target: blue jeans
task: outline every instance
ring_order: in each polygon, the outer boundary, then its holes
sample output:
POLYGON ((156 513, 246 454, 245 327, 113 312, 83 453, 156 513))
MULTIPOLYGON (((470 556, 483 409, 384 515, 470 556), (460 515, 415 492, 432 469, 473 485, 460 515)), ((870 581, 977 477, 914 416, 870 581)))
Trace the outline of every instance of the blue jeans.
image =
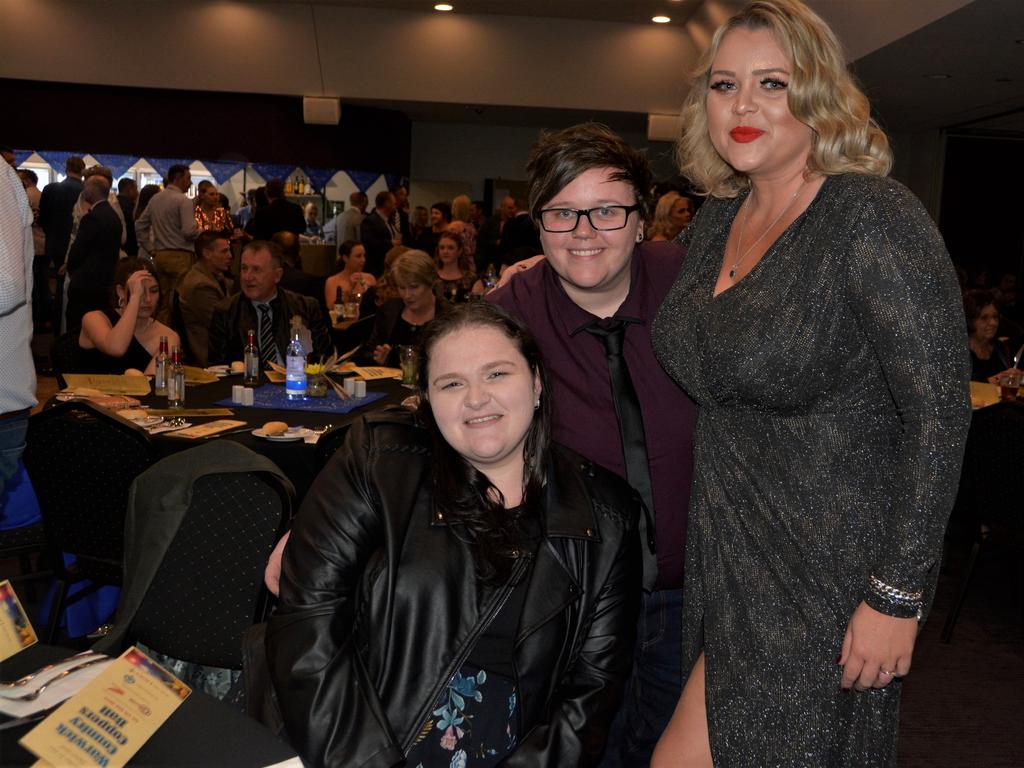
POLYGON ((627 683, 622 704, 612 723, 606 749, 599 768, 617 768, 624 766, 647 768, 657 742, 672 716, 682 691, 682 589, 644 593, 639 624, 633 671, 627 683))
POLYGON ((8 480, 18 471, 19 461, 24 450, 28 419, 28 413, 22 416, 0 420, 0 496, 2 496, 8 480))

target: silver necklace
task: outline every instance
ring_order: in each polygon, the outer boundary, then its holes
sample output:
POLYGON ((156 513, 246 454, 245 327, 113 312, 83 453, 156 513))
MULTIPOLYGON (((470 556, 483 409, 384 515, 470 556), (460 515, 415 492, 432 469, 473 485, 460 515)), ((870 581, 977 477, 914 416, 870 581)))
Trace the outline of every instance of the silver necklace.
POLYGON ((803 178, 800 184, 786 205, 782 210, 761 234, 746 250, 741 252, 743 232, 748 222, 750 210, 748 204, 754 193, 753 187, 748 198, 744 202, 745 213, 743 223, 738 234, 736 252, 741 254, 733 264, 728 273, 729 278, 733 279, 737 269, 746 257, 753 249, 781 219, 794 203, 805 182, 803 178))

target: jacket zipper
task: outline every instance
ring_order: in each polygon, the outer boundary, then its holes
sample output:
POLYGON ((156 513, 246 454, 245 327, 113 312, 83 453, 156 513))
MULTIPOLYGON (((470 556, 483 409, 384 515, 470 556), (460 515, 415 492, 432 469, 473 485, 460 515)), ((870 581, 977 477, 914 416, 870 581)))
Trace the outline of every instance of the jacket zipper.
POLYGON ((508 580, 504 586, 500 598, 474 630, 460 652, 446 670, 413 722, 413 729, 403 743, 402 754, 407 755, 415 738, 419 733, 425 720, 442 689, 452 677, 456 671, 462 667, 475 645, 476 640, 489 625, 504 606, 518 582, 518 578, 528 566, 532 557, 526 555, 518 559, 508 580))

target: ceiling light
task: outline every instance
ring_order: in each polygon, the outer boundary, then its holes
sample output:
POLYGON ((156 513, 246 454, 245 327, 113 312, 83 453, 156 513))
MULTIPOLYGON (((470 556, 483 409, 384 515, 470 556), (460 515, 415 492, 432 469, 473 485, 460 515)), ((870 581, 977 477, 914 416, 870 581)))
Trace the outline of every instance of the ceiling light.
POLYGON ((446 12, 451 11, 454 9, 453 5, 446 3, 438 3, 434 5, 434 10, 446 12))
POLYGON ((652 17, 653 23, 663 24, 668 23, 672 20, 669 16, 660 15, 652 17))
POLYGON ((923 75, 927 79, 934 79, 941 80, 950 79, 953 77, 949 74, 945 73, 934 73, 923 75))

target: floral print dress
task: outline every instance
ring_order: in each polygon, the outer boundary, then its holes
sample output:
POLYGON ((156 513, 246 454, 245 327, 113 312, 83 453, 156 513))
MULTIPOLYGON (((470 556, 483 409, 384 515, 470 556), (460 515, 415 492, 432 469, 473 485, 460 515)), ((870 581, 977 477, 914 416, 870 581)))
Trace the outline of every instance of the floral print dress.
MULTIPOLYGON (((513 660, 513 647, 532 571, 532 565, 520 578, 496 616, 484 631, 467 659, 442 690, 434 704, 434 709, 422 725, 407 756, 406 765, 412 768, 488 768, 496 765, 515 749, 520 731, 518 705, 519 697, 513 660)), ((523 550, 535 552, 541 538, 541 524, 534 516, 524 515, 521 519, 523 550)))

